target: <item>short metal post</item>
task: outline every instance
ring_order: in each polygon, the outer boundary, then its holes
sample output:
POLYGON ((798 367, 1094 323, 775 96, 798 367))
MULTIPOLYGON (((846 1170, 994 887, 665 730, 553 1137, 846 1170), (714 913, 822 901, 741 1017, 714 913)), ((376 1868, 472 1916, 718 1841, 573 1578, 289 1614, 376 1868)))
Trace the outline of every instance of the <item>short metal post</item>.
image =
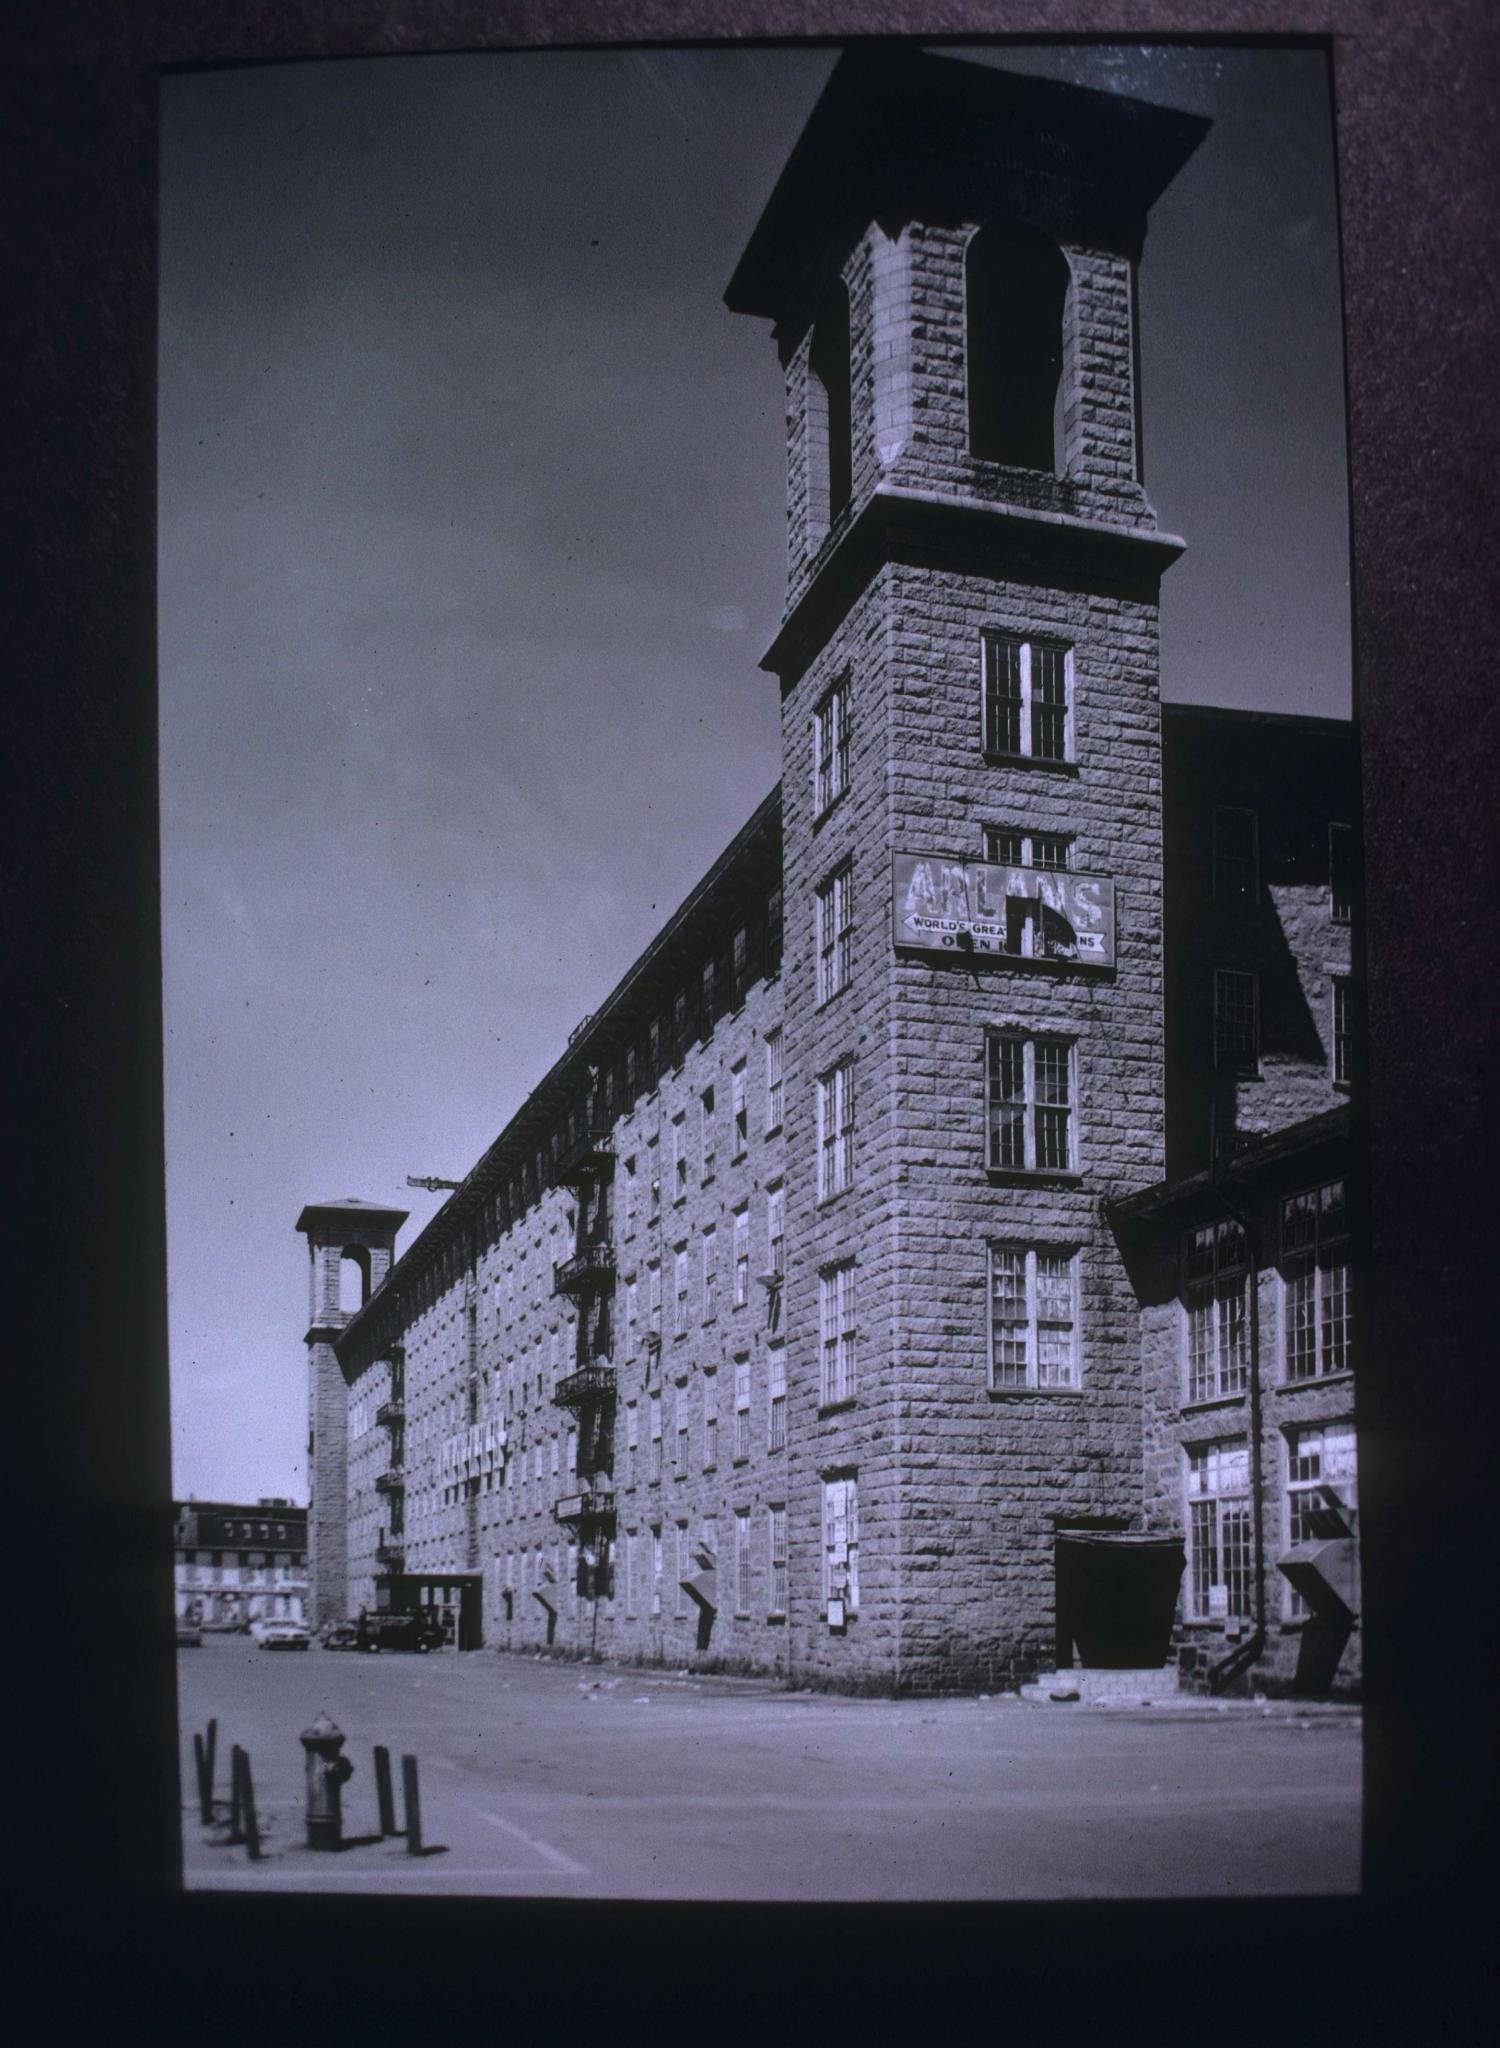
POLYGON ((231 1847, 241 1845, 246 1839, 243 1829, 243 1789, 242 1762, 244 1753, 238 1745, 232 1745, 230 1769, 230 1812, 227 1842, 231 1847))
POLYGON ((195 1731, 192 1739, 200 1816, 203 1826, 211 1824, 212 1817, 210 1784, 206 1774, 206 1758, 204 1737, 195 1731))
POLYGON ((414 1755, 404 1754, 402 1758, 402 1770, 407 1854, 418 1855, 422 1849, 421 1815, 417 1760, 414 1755))
POLYGON ((239 1754, 242 1785, 241 1804, 245 1843, 249 1860, 260 1860, 262 1852, 253 1789, 250 1760, 247 1751, 240 1749, 239 1754))
POLYGON ((373 1749, 373 1758, 381 1839, 396 1836, 400 1831, 397 1827, 389 1748, 378 1745, 373 1749))

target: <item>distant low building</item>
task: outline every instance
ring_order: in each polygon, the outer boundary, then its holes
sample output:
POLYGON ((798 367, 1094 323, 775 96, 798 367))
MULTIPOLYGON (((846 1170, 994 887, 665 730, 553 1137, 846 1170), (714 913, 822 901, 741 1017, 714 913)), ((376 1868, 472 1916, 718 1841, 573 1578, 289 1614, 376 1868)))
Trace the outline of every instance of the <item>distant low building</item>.
POLYGON ((208 1629, 234 1630, 262 1618, 306 1619, 308 1586, 307 1555, 308 1509, 279 1498, 266 1498, 251 1504, 188 1501, 175 1503, 175 1604, 177 1617, 208 1629))

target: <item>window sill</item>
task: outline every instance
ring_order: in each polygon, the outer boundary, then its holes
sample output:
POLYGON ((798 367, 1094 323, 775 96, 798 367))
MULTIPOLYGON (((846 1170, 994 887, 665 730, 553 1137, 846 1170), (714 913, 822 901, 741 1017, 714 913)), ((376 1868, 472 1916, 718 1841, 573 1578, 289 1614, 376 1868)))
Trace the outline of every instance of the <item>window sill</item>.
POLYGON ((770 1124, 765 1127, 762 1134, 763 1138, 768 1140, 780 1134, 783 1127, 780 1120, 774 1124, 770 1124))
POLYGON ((1184 1418, 1215 1410, 1242 1407, 1248 1398, 1247 1392, 1242 1391, 1237 1393, 1218 1395, 1182 1403, 1179 1412, 1184 1418))
POLYGON ((784 1611, 768 1613, 765 1618, 768 1625, 785 1625, 788 1617, 784 1611))
POLYGON ((1357 1375, 1351 1369, 1327 1375, 1293 1379, 1285 1378, 1276 1384, 1272 1391, 1279 1394, 1300 1393, 1316 1389, 1352 1385, 1357 1375))
POLYGON ((717 1469, 717 1464, 707 1464, 702 1469, 702 1476, 710 1476, 716 1473, 717 1469))
POLYGON ((820 1420, 851 1410, 858 1405, 858 1396, 851 1395, 835 1401, 819 1405, 816 1413, 820 1420))
POLYGON ((1081 1188, 1084 1184, 1082 1175, 1075 1170, 1029 1169, 1002 1167, 985 1167, 987 1182, 993 1186, 1031 1186, 1054 1187, 1064 1189, 1081 1188))
POLYGON ((991 751, 986 749, 982 757, 988 765, 1022 768, 1061 776, 1066 778, 1077 779, 1080 773, 1079 763, 1072 761, 1061 761, 1027 755, 991 751))
POLYGON ((748 1465, 750 1460, 748 1455, 735 1457, 731 1462, 733 1469, 739 1469, 748 1465))
POLYGON ((853 1189, 852 1184, 818 1199, 815 1204, 815 1208, 820 1211, 828 1210, 851 1193, 853 1189))
POLYGON ((849 785, 847 784, 813 817, 812 829, 817 832, 846 799, 849 793, 849 785))
POLYGON ((1068 1401, 1082 1400, 1084 1391, 1081 1387, 1007 1387, 999 1388, 992 1386, 987 1389, 988 1397, 991 1401, 1019 1401, 1024 1402, 1053 1399, 1068 1401))

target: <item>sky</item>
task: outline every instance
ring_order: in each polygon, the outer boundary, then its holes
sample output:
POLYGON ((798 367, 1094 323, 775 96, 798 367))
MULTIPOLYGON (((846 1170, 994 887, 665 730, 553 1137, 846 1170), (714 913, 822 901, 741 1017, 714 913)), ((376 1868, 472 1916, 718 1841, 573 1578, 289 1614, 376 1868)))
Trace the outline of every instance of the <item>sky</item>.
MULTIPOLYGON (((785 570, 783 392, 768 323, 729 314, 722 293, 837 52, 759 48, 355 60, 173 76, 163 82, 159 422, 159 564, 167 1206, 174 1491, 203 1498, 305 1497, 307 1251, 294 1226, 302 1204, 353 1195, 409 1210, 408 1244, 443 1198, 404 1186, 407 1174, 461 1177, 780 776, 777 685, 757 666, 779 623, 785 570)), ((1154 209, 1140 279, 1145 483, 1162 525, 1189 543, 1162 590, 1162 687, 1165 698, 1346 717, 1350 700, 1347 492, 1332 131, 1322 57, 1284 49, 994 46, 950 51, 1210 115, 1210 135, 1154 209)))

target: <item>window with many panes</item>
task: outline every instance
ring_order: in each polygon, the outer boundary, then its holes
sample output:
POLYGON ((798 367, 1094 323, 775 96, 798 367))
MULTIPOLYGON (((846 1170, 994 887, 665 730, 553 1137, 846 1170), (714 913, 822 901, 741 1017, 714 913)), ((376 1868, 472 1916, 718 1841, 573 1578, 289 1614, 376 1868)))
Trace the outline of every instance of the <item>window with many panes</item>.
POLYGON ((625 1443, 626 1453, 626 1485, 632 1488, 636 1485, 639 1435, 639 1412, 637 1402, 627 1402, 625 1415, 626 1429, 625 1443))
POLYGON ((717 1372, 712 1369, 704 1369, 704 1426, 703 1465, 705 1470, 714 1470, 718 1461, 718 1387, 717 1372))
POLYGON ((853 1182, 854 1066, 853 1058, 847 1058, 817 1080, 818 1200, 827 1200, 845 1191, 853 1182))
MULTIPOLYGON (((1325 1502, 1325 1489, 1344 1510, 1357 1508, 1357 1449, 1354 1423, 1345 1421, 1296 1427, 1289 1431, 1287 1442, 1286 1538, 1289 1546, 1299 1544, 1311 1537, 1310 1518, 1325 1502)), ((1304 1598, 1287 1582, 1285 1611, 1289 1618, 1304 1618, 1311 1612, 1304 1598)))
POLYGON ((661 1171, 660 1148, 658 1137, 654 1134, 648 1141, 646 1169, 649 1183, 649 1219, 654 1221, 659 1217, 661 1204, 661 1171))
POLYGON ((1189 1556, 1188 1611, 1193 1619, 1249 1618, 1252 1604, 1252 1518, 1248 1445, 1243 1438, 1233 1438, 1186 1451, 1189 1556))
POLYGON ((784 1341, 768 1347, 767 1354, 768 1388, 768 1449, 774 1451, 785 1448, 786 1438, 787 1408, 786 1358, 784 1341))
POLYGON ((1215 1064, 1222 1069, 1249 1073, 1257 1070, 1259 1051, 1259 1001, 1258 978, 1256 972, 1222 967, 1213 971, 1213 1044, 1215 1064))
POLYGON ((732 1155, 736 1159, 742 1157, 746 1150, 748 1141, 747 1079, 745 1062, 742 1058, 731 1070, 732 1155))
POLYGON ((662 1417, 661 1398, 659 1394, 652 1394, 649 1398, 649 1478, 652 1483, 659 1483, 662 1477, 662 1417))
POLYGON ((1323 1378, 1352 1369, 1349 1239, 1345 1183, 1340 1179, 1289 1197, 1282 1206, 1282 1259, 1286 1377, 1293 1381, 1323 1378))
POLYGON ((672 1121, 672 1166, 674 1199, 680 1199, 685 1195, 687 1187, 687 1140, 684 1114, 680 1113, 672 1121))
POLYGON ((702 1091, 700 1098, 701 1176, 704 1183, 713 1177, 716 1161, 716 1132, 715 1089, 711 1086, 702 1091))
POLYGON ((816 892, 815 905, 816 947, 816 1001, 825 1003, 845 988, 850 981, 852 953, 852 866, 847 862, 829 877, 816 892))
POLYGON ((1354 890, 1353 867, 1353 836, 1351 827, 1344 824, 1330 824, 1329 829, 1329 871, 1330 915, 1335 923, 1351 922, 1354 890))
POLYGON ((1351 978, 1346 975, 1333 975, 1331 983, 1331 1061, 1332 1079, 1337 1084, 1347 1086, 1351 1080, 1352 1058, 1351 1034, 1353 1001, 1351 978))
POLYGON ((1255 904, 1258 892, 1258 817, 1253 809, 1217 805, 1213 811, 1212 893, 1215 903, 1229 906, 1255 904))
POLYGON ((985 859, 995 864, 1065 872, 1072 864, 1072 835, 1060 833, 1028 832, 1012 827, 988 827, 985 832, 985 859))
POLYGON ((1072 1171, 1074 1163, 1073 1102, 1074 1047, 1067 1039, 997 1031, 989 1034, 987 1044, 987 1164, 991 1170, 1072 1171))
POLYGON ((765 1043, 766 1067, 766 1119, 765 1130, 768 1135, 781 1127, 783 1116, 782 1032, 778 1028, 766 1034, 765 1043))
POLYGON ((686 1245, 676 1249, 674 1256, 674 1334, 685 1335, 688 1325, 689 1275, 689 1259, 686 1245))
POLYGON ((750 1280, 749 1227, 748 1208, 743 1206, 734 1212, 732 1248, 733 1258, 733 1302, 736 1307, 745 1306, 748 1301, 750 1280))
POLYGON ((749 1355, 745 1354, 734 1358, 734 1388, 735 1410, 734 1435, 734 1459, 745 1460, 750 1454, 751 1422, 751 1369, 749 1355))
POLYGON ((716 1317, 717 1247, 716 1230, 714 1226, 707 1226, 702 1233, 702 1320, 707 1323, 716 1317))
POLYGON ((662 1325, 662 1277, 659 1262, 653 1261, 648 1266, 647 1272, 648 1286, 648 1331, 653 1336, 660 1338, 662 1325))
POLYGON ((1077 1253, 1052 1247, 992 1244, 989 1249, 990 1279, 990 1348, 991 1388, 998 1390, 1074 1388, 1080 1384, 1077 1332, 1077 1253))
POLYGON ((748 1614, 750 1601, 751 1547, 751 1516, 748 1510, 735 1512, 734 1567, 733 1599, 735 1614, 740 1615, 748 1614))
POLYGON ((684 1521, 678 1521, 675 1526, 674 1612, 679 1619, 688 1612, 688 1594, 683 1582, 691 1575, 691 1560, 689 1547, 688 1524, 684 1521))
POLYGON ((1190 1232, 1184 1249, 1184 1305, 1186 1353, 1186 1400, 1194 1402, 1241 1393, 1247 1385, 1249 1364, 1248 1290, 1249 1266, 1246 1236, 1239 1222, 1226 1218, 1190 1232))
POLYGON ((847 1617, 857 1613, 859 1601, 858 1561, 859 1557, 859 1533, 857 1481, 852 1474, 824 1480, 823 1491, 823 1554, 822 1597, 825 1614, 831 1600, 843 1600, 847 1617))
POLYGON ((842 794, 848 785, 849 765, 849 678, 844 677, 834 684, 821 701, 814 714, 813 812, 815 820, 842 794))
POLYGON ((784 1206, 784 1188, 779 1184, 769 1190, 767 1196, 768 1274, 778 1277, 784 1276, 785 1266, 784 1206))
POLYGON ((820 1404, 827 1407, 851 1399, 855 1391, 856 1353, 855 1292, 855 1265, 851 1259, 819 1274, 820 1354, 821 1365, 820 1404))
POLYGON ((625 1614, 631 1618, 635 1617, 639 1568, 638 1548, 639 1544, 639 1531, 632 1529, 626 1532, 625 1543, 625 1614))
POLYGON ((988 632, 983 637, 983 745, 988 754, 1054 762, 1068 762, 1073 756, 1070 690, 1071 653, 1061 645, 988 632))
POLYGON ((658 1616, 661 1612, 661 1591, 663 1572, 663 1546, 661 1525, 653 1525, 651 1529, 652 1583, 651 1614, 658 1616))
POLYGON ((784 1504, 771 1504, 767 1509, 768 1521, 769 1611, 773 1615, 785 1615, 788 1607, 788 1572, 786 1510, 784 1504))

